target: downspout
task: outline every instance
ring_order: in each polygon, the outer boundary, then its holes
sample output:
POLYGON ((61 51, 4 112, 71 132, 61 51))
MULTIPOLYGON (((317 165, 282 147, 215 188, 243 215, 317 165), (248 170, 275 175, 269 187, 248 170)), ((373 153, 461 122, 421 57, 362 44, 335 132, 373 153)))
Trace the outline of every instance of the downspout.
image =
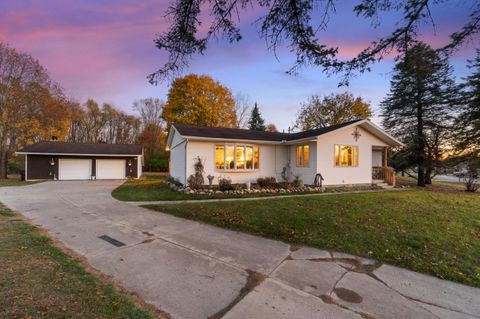
POLYGON ((185 164, 185 174, 184 185, 186 185, 187 181, 187 149, 188 141, 190 140, 186 139, 185 140, 185 162, 184 160, 185 164))
POLYGON ((25 168, 24 172, 25 176, 24 178, 26 182, 28 180, 27 173, 28 173, 27 171, 28 159, 27 161, 28 157, 28 154, 25 154, 25 168))

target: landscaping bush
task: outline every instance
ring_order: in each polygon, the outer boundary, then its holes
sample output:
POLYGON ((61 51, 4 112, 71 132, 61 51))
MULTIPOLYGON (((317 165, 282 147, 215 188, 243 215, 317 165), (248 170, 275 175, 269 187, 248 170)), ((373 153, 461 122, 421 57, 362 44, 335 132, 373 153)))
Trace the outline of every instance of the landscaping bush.
POLYGON ((168 176, 166 180, 166 182, 173 184, 176 186, 181 186, 183 185, 179 180, 172 177, 173 176, 168 176))
POLYGON ((195 173, 189 176, 187 180, 188 184, 191 188, 196 189, 201 188, 204 184, 204 179, 203 175, 204 171, 204 166, 202 161, 200 157, 196 157, 194 164, 194 167, 195 173))
POLYGON ((233 190, 237 191, 238 190, 243 190, 247 189, 247 185, 242 183, 238 183, 240 184, 233 184, 231 185, 233 190))
POLYGON ((168 172, 168 154, 159 154, 155 155, 152 155, 147 158, 145 158, 145 162, 143 168, 144 171, 157 172, 168 172))
POLYGON ((226 177, 220 177, 219 180, 219 184, 218 186, 220 191, 234 190, 233 189, 232 182, 230 178, 226 177))
POLYGON ((284 189, 288 190, 292 188, 293 187, 292 183, 286 182, 279 182, 278 185, 278 187, 284 189))
POLYGON ((257 184, 262 188, 274 187, 278 187, 275 177, 265 177, 261 178, 258 178, 257 180, 257 184))

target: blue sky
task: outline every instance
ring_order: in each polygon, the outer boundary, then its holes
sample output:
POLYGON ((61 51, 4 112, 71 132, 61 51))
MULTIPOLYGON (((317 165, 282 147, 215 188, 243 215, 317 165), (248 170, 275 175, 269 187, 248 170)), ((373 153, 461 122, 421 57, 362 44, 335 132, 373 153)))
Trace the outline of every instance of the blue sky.
MULTIPOLYGON (((82 103, 90 97, 100 102, 109 102, 128 112, 132 112, 132 101, 147 97, 167 98, 168 82, 152 87, 145 77, 165 62, 166 55, 153 46, 155 35, 167 29, 168 24, 164 17, 164 11, 169 2, 156 0, 86 0, 82 1, 64 0, 2 0, 0 4, 0 40, 35 56, 50 72, 53 78, 61 84, 69 96, 82 103)), ((266 48, 264 41, 258 38, 256 28, 252 23, 262 13, 257 8, 251 8, 241 16, 240 28, 244 37, 241 42, 231 45, 222 40, 212 42, 204 56, 196 56, 185 73, 207 74, 231 89, 234 94, 240 92, 257 101, 267 122, 274 122, 279 129, 287 129, 292 123, 301 104, 313 94, 323 95, 347 90, 371 102, 376 114, 373 120, 378 122, 378 105, 388 91, 393 62, 389 57, 372 67, 372 71, 352 80, 349 88, 338 88, 339 77, 328 77, 317 68, 303 68, 298 76, 285 75, 295 58, 285 47, 278 51, 279 61, 266 48)), ((345 58, 351 57, 368 43, 392 30, 399 16, 392 14, 384 16, 379 28, 372 28, 368 21, 353 15, 352 8, 358 1, 338 1, 336 16, 332 17, 328 31, 319 35, 327 44, 340 46, 340 55, 345 58)), ((445 43, 449 34, 457 29, 466 20, 469 8, 474 5, 473 1, 452 0, 432 8, 436 29, 428 24, 422 30, 421 38, 436 48, 445 43)), ((466 59, 474 57, 474 50, 479 44, 479 37, 454 55, 451 61, 457 77, 466 76, 466 59)))

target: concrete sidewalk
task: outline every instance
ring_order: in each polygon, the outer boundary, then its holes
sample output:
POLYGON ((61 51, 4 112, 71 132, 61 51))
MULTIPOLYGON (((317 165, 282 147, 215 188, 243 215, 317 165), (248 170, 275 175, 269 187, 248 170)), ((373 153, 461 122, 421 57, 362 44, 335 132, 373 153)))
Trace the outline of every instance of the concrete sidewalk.
POLYGON ((121 181, 48 182, 21 187, 0 188, 0 201, 30 218, 67 246, 85 257, 91 265, 146 301, 169 314, 173 318, 227 318, 231 319, 250 318, 407 318, 480 318, 480 290, 387 265, 381 265, 367 259, 305 247, 293 247, 284 243, 232 231, 155 212, 114 200, 109 194, 121 181), (118 247, 100 238, 104 234, 124 244, 118 247))

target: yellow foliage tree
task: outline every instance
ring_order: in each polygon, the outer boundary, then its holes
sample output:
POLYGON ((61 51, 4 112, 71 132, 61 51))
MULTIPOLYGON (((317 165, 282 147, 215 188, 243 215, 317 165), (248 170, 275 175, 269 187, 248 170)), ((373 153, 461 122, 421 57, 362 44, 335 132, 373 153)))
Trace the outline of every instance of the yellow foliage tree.
POLYGON ((191 74, 184 77, 175 79, 173 82, 168 94, 168 99, 162 113, 162 118, 167 122, 168 128, 173 123, 192 124, 219 127, 236 127, 237 124, 235 110, 235 102, 230 90, 208 76, 202 75, 191 74))

